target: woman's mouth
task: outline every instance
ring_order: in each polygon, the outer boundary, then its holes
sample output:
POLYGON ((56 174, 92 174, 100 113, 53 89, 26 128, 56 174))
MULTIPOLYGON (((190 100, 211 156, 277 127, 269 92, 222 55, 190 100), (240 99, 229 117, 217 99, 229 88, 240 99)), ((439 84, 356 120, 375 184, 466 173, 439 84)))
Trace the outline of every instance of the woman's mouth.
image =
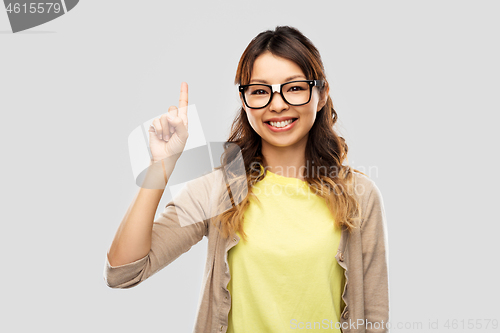
POLYGON ((293 118, 288 120, 279 122, 265 122, 268 128, 275 132, 279 132, 286 131, 292 128, 296 122, 297 118, 293 118))

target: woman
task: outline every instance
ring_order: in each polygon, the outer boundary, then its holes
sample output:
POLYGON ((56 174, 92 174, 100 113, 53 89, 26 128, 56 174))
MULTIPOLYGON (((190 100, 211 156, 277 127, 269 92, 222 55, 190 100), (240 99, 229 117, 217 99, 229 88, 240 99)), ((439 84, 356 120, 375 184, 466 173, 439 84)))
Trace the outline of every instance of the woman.
MULTIPOLYGON (((207 235, 208 241, 208 254, 195 328, 195 332, 286 332, 298 329, 329 329, 333 332, 387 332, 389 305, 386 222, 381 194, 372 180, 346 165, 347 144, 334 131, 333 126, 337 120, 319 52, 303 34, 291 27, 278 27, 273 31, 265 31, 254 38, 243 53, 238 66, 235 83, 239 85, 242 106, 233 124, 228 141, 239 149, 226 148, 222 164, 229 165, 241 151, 245 173, 242 178, 218 168, 209 175, 190 182, 165 209, 159 218, 153 222, 155 211, 164 190, 141 188, 129 209, 108 253, 105 270, 106 283, 113 288, 128 288, 136 285, 170 263, 207 235)), ((167 115, 155 119, 150 130, 150 144, 155 168, 162 171, 166 183, 187 140, 187 84, 182 84, 179 108, 170 107, 167 115)))

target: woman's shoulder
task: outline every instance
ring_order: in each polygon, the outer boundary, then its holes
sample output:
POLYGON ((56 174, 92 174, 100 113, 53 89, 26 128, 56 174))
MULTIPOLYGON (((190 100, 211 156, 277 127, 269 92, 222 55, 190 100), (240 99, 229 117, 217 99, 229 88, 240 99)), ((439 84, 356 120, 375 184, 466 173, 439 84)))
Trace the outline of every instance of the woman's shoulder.
POLYGON ((361 201, 361 202, 365 203, 370 199, 377 198, 381 198, 381 194, 376 182, 367 175, 358 171, 354 170, 353 169, 352 173, 354 181, 354 189, 355 193, 361 201))

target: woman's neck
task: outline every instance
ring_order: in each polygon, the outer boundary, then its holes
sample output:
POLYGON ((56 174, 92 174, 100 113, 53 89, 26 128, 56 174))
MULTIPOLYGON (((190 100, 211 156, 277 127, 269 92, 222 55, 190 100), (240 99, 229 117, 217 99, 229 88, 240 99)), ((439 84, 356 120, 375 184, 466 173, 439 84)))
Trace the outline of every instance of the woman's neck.
POLYGON ((299 152, 296 148, 290 147, 270 147, 262 146, 262 152, 264 160, 264 168, 280 176, 297 178, 304 181, 303 175, 305 174, 305 148, 299 152))

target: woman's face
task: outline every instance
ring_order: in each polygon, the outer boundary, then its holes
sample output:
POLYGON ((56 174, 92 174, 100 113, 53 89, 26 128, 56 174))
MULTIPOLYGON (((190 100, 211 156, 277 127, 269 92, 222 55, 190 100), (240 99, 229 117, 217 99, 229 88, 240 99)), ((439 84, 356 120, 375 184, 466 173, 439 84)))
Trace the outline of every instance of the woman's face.
MULTIPOLYGON (((278 92, 275 93, 269 105, 261 109, 254 109, 248 108, 242 100, 243 105, 252 128, 259 134, 262 139, 262 148, 264 152, 270 149, 290 147, 289 148, 305 149, 307 141, 308 133, 315 121, 317 112, 326 104, 327 90, 321 99, 317 87, 313 87, 311 98, 308 104, 297 106, 292 106, 286 103, 278 92), (279 129, 271 125, 269 121, 283 121, 281 120, 296 119, 289 125, 279 129)), ((297 64, 290 60, 276 56, 269 52, 265 52, 258 57, 254 62, 250 84, 257 83, 262 83, 271 85, 276 84, 280 84, 296 80, 307 80, 302 70, 297 64)))

